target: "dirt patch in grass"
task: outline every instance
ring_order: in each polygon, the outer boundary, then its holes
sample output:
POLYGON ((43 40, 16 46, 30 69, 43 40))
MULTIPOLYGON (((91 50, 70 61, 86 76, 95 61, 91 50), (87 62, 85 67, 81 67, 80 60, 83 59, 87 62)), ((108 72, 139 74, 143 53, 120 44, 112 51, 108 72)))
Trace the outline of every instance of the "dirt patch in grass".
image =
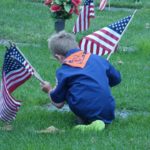
POLYGON ((55 106, 50 103, 45 105, 42 107, 50 111, 66 112, 69 112, 70 110, 70 109, 66 103, 63 108, 59 109, 55 107, 55 106))

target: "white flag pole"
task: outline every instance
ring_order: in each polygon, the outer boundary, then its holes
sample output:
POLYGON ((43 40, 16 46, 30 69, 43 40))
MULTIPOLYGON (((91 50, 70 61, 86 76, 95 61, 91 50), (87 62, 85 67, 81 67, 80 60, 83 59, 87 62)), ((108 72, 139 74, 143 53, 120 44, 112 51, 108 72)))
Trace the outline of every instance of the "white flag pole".
MULTIPOLYGON (((43 85, 44 81, 35 69, 30 63, 28 60, 21 51, 18 47, 17 48, 21 54, 26 60, 31 67, 33 68, 34 72, 33 74, 37 80, 39 80, 43 85)), ((17 46, 13 43, 9 42, 10 44, 11 45, 17 46)))
POLYGON ((121 39, 123 35, 127 29, 132 20, 134 16, 137 11, 136 9, 133 13, 133 14, 130 20, 126 26, 120 37, 120 38, 116 44, 115 43, 114 50, 108 55, 107 60, 109 60, 111 55, 113 55, 111 54, 115 52, 114 51, 117 45, 121 39))
POLYGON ((41 77, 37 72, 37 70, 36 72, 34 68, 35 73, 34 71, 34 74, 35 78, 41 82, 43 85, 44 83, 44 81, 41 77))
POLYGON ((110 10, 110 0, 109 1, 109 12, 110 10))

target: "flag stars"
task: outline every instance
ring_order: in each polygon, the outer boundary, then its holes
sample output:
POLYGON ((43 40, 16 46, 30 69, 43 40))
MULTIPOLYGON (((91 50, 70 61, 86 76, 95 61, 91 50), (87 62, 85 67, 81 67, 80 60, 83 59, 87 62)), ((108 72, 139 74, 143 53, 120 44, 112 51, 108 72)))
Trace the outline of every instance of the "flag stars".
POLYGON ((21 53, 20 53, 16 47, 12 47, 8 49, 7 50, 7 51, 5 55, 4 64, 4 68, 6 75, 10 72, 13 71, 17 70, 23 67, 25 68, 26 67, 23 63, 25 60, 21 53))
POLYGON ((127 17, 123 19, 122 19, 119 21, 115 23, 112 23, 114 24, 107 26, 109 27, 114 31, 115 31, 120 34, 121 34, 128 23, 131 17, 130 15, 129 17, 127 17))
POLYGON ((6 55, 6 59, 8 59, 10 56, 11 55, 6 55))

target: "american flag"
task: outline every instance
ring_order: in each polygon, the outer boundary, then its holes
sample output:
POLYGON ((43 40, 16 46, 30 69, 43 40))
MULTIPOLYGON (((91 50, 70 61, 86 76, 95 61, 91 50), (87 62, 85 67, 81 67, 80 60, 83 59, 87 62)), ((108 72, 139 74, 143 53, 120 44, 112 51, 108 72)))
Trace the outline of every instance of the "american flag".
POLYGON ((107 3, 107 0, 101 0, 99 7, 99 8, 101 11, 104 10, 107 3))
POLYGON ((73 28, 73 32, 75 33, 83 31, 88 30, 90 23, 90 18, 94 18, 95 16, 94 9, 94 5, 93 0, 85 0, 84 2, 84 6, 83 6, 79 15, 77 19, 73 28))
POLYGON ((103 55, 108 54, 115 51, 115 49, 121 37, 128 26, 129 23, 132 17, 133 16, 128 16, 112 24, 97 31, 85 37, 80 40, 79 45, 80 49, 86 52, 88 52, 99 55, 103 55))
POLYGON ((4 59, 2 74, 2 78, 0 96, 0 119, 4 121, 9 122, 15 119, 17 111, 18 111, 20 106, 21 106, 21 101, 15 100, 11 95, 11 94, 16 88, 22 84, 34 74, 34 70, 30 64, 27 61, 16 46, 11 46, 11 47, 7 49, 4 59))

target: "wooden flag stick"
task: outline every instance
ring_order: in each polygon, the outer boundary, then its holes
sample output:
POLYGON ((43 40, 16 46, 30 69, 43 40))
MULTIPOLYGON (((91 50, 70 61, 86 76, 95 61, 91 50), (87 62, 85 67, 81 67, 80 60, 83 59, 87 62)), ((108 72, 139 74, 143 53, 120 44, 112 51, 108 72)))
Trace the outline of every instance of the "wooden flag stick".
POLYGON ((136 9, 133 13, 133 14, 130 20, 126 26, 119 39, 117 43, 115 44, 114 49, 109 55, 108 54, 107 60, 109 60, 111 55, 113 54, 116 47, 119 42, 127 29, 132 20, 134 16, 137 11, 136 9))

